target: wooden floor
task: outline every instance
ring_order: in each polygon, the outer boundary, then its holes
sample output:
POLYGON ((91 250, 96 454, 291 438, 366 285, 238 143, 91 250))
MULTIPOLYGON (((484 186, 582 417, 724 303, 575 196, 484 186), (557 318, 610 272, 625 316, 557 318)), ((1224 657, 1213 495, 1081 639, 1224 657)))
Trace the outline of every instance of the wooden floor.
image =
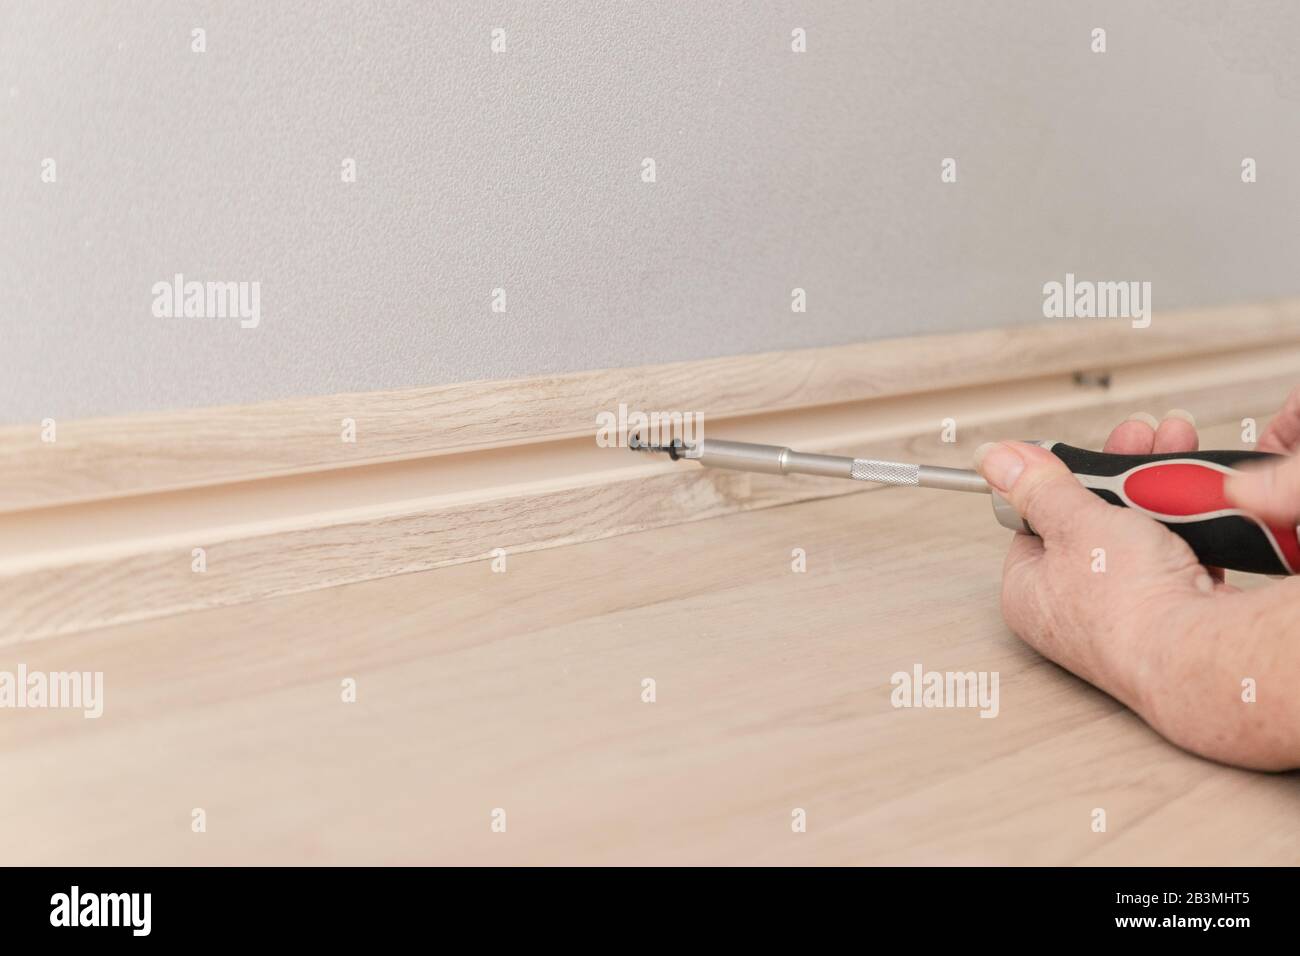
POLYGON ((982 497, 890 488, 509 557, 506 573, 470 564, 2 648, 0 669, 104 671, 106 712, 96 721, 71 711, 11 710, 0 723, 0 852, 5 863, 125 864, 248 863, 1227 864, 1300 863, 1300 776, 1250 773, 1213 765, 1169 746, 1116 702, 1039 657, 1007 632, 997 611, 998 576, 1007 538, 982 497), (894 709, 890 676, 918 664, 927 670, 1000 672, 1000 712, 987 720, 972 709, 894 709), (341 701, 344 678, 357 680, 357 702, 341 701), (807 572, 791 571, 794 548, 806 551, 807 572), (1094 808, 1106 810, 1107 832, 1092 831, 1094 808), (206 812, 206 832, 191 831, 193 809, 206 812), (806 833, 791 830, 796 807, 806 812, 806 833), (642 702, 645 678, 654 679, 655 702, 642 702), (505 833, 492 830, 495 809, 505 810, 505 833))

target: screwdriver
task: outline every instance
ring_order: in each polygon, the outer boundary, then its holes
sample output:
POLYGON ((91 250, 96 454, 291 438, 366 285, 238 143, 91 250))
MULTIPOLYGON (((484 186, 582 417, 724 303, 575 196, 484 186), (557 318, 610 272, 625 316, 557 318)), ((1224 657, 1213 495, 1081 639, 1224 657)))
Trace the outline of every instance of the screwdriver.
MULTIPOLYGON (((1206 451, 1128 455, 1097 452, 1054 441, 1032 442, 1054 453, 1085 486, 1110 504, 1129 508, 1153 518, 1184 539, 1202 563, 1214 567, 1271 575, 1291 575, 1300 570, 1300 544, 1296 526, 1263 522, 1228 503, 1223 491, 1224 479, 1242 463, 1273 460, 1280 456, 1252 451, 1206 451)), ((667 444, 650 444, 634 433, 627 442, 632 450, 665 453, 672 459, 695 461, 704 466, 771 474, 804 474, 897 485, 991 494, 994 513, 1000 524, 1022 534, 1035 533, 1014 507, 973 470, 799 452, 783 446, 705 439, 688 443, 677 437, 667 444)))

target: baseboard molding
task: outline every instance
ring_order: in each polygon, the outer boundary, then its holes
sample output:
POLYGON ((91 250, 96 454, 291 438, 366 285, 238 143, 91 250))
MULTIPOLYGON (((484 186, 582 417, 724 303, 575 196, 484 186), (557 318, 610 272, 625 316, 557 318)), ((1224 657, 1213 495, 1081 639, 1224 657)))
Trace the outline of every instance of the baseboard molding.
POLYGON ((177 490, 590 436, 597 411, 616 409, 621 401, 631 409, 701 411, 712 420, 922 393, 937 387, 960 388, 1047 375, 1300 342, 1300 298, 1263 303, 1159 314, 1147 328, 1135 329, 1128 320, 1065 320, 951 335, 910 337, 826 348, 799 350, 497 382, 475 382, 436 387, 325 396, 262 403, 56 423, 56 442, 43 442, 41 423, 0 427, 0 512, 177 490), (343 420, 354 421, 356 442, 341 441, 343 420))
POLYGON ((1204 424, 1232 434, 1243 416, 1268 416, 1300 377, 1300 311, 1293 303, 1167 316, 1145 331, 1113 323, 1064 323, 562 377, 323 399, 60 425, 58 442, 41 450, 18 446, 12 428, 0 434, 0 485, 8 485, 0 519, 0 644, 489 558, 498 548, 509 554, 815 498, 868 490, 855 483, 710 471, 594 445, 595 414, 624 402, 633 408, 703 411, 709 435, 795 444, 805 449, 964 466, 978 443, 999 436, 1054 437, 1095 445, 1114 422, 1133 411, 1186 407, 1204 424), (1078 382, 1072 371, 1108 370, 1109 387, 1078 382), (339 442, 338 418, 357 420, 358 443, 339 442), (941 421, 957 423, 957 442, 942 442, 941 421), (203 549, 206 571, 192 571, 195 548, 203 549))

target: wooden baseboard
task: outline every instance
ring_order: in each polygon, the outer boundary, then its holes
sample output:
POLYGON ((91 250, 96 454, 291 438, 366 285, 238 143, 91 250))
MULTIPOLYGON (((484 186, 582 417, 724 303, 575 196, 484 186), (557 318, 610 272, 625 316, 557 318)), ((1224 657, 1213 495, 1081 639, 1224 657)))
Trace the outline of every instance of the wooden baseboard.
POLYGON ((835 347, 770 353, 499 382, 475 382, 436 387, 311 397, 284 401, 55 423, 56 442, 42 442, 42 423, 0 427, 0 512, 207 486, 591 436, 595 413, 625 404, 631 409, 700 411, 714 420, 953 389, 1101 368, 1127 366, 1300 342, 1300 298, 1263 303, 1161 314, 1147 328, 1134 329, 1128 320, 1069 320, 950 335, 909 337, 835 347), (341 441, 345 419, 355 422, 355 442, 341 441))
POLYGON ((1186 407, 1209 426, 1270 414, 1300 377, 1300 304, 1290 302, 1165 316, 1148 330, 1110 322, 1055 323, 984 332, 536 379, 61 424, 54 444, 42 445, 35 428, 0 431, 0 644, 471 561, 807 499, 867 490, 856 483, 718 472, 595 446, 595 416, 623 403, 636 410, 703 411, 709 436, 797 444, 801 449, 964 466, 980 441, 1007 436, 1052 437, 1095 445, 1113 423, 1133 411, 1186 407), (357 443, 340 442, 340 419, 356 421, 357 443), (1108 388, 1071 373, 1105 369, 1108 388), (956 421, 956 442, 940 440, 945 418, 956 421), (193 570, 200 548, 205 570, 193 570))

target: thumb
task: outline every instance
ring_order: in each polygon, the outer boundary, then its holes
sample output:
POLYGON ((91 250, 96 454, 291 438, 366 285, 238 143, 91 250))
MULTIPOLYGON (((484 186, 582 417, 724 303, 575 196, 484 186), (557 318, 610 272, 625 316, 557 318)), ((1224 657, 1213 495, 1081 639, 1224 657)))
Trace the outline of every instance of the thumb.
POLYGON ((1022 442, 1008 441, 981 445, 975 452, 975 467, 991 486, 1005 497, 1039 536, 1045 539, 1060 537, 1080 518, 1095 510, 1100 514, 1109 506, 1081 484, 1060 459, 1046 449, 1022 442))
POLYGON ((1267 520, 1286 523, 1294 522, 1300 513, 1300 457, 1290 457, 1275 465, 1243 471, 1228 477, 1224 484, 1224 492, 1229 501, 1242 509, 1267 520))

